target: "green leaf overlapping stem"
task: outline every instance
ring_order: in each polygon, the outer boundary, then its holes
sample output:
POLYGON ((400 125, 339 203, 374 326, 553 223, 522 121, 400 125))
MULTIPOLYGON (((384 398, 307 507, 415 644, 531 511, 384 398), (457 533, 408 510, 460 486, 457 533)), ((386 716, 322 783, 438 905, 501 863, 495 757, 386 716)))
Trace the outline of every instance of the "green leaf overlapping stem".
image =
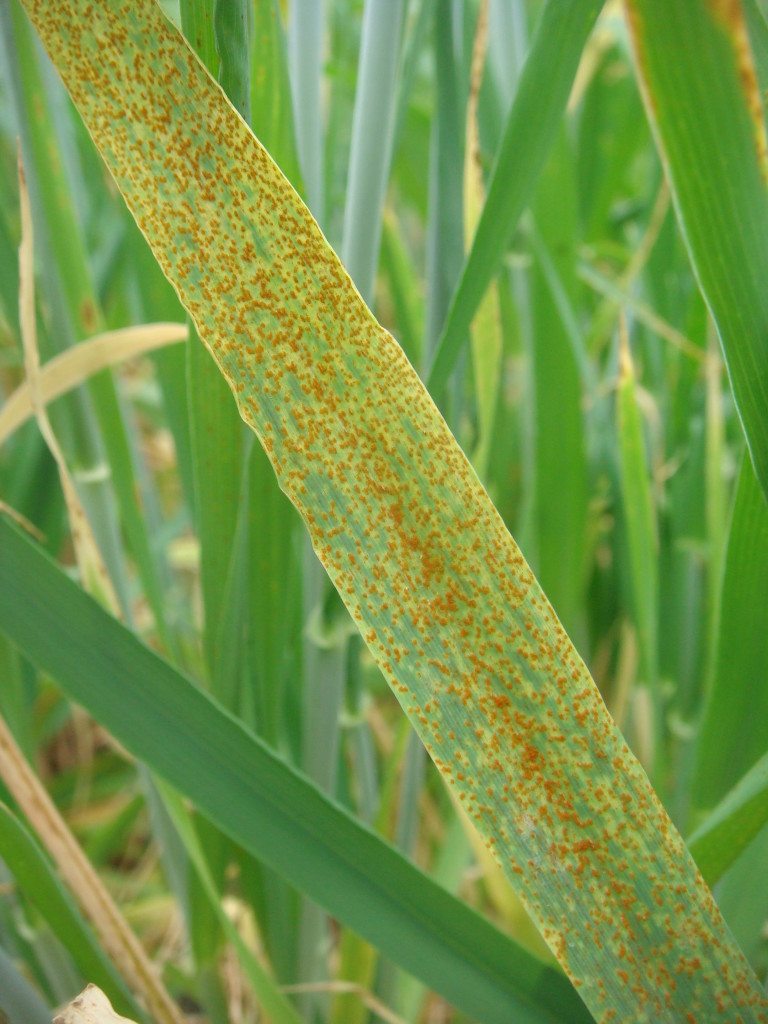
POLYGON ((20 889, 28 896, 67 948, 85 976, 109 991, 118 1011, 124 1014, 130 1013, 135 1020, 144 1022, 146 1018, 114 966, 108 958, 64 887, 55 870, 24 825, 5 804, 0 803, 0 856, 20 889))
POLYGON ((765 754, 724 798, 690 838, 688 843, 706 880, 711 884, 717 881, 768 822, 768 754, 765 754))
MULTIPOLYGON (((124 197, 233 390, 243 418, 254 428, 285 490, 307 523, 313 544, 380 667, 449 784, 454 788, 592 1013, 599 1020, 768 1019, 765 994, 742 956, 680 838, 612 721, 593 682, 468 462, 397 344, 375 321, 299 198, 196 59, 152 3, 126 0, 119 10, 95 5, 84 19, 70 0, 27 0, 26 7, 124 197)), ((207 756, 196 751, 184 770, 199 775, 201 763, 233 756, 229 736, 201 723, 207 756)), ((14 600, 3 595, 2 625, 14 615, 14 600)), ((240 786, 251 770, 246 758, 235 773, 240 786)), ((157 717, 167 734, 177 719, 157 717)), ((210 803, 205 776, 195 781, 210 803)))
POLYGON ((718 328, 732 388, 758 478, 768 501, 768 308, 768 186, 768 158, 762 98, 755 73, 741 3, 728 0, 691 0, 685 3, 671 3, 666 0, 630 0, 627 4, 639 77, 644 90, 646 105, 665 163, 682 232, 704 296, 718 328))
POLYGON ((322 794, 309 780, 294 771, 207 695, 146 647, 128 630, 112 618, 13 527, 0 518, 0 623, 14 643, 40 668, 55 677, 70 698, 82 704, 125 745, 248 851, 256 856, 474 1018, 504 1024, 513 1012, 518 1020, 538 1024, 561 1019, 588 1021, 585 1009, 563 977, 533 958, 419 871, 389 845, 322 794))
POLYGON ((534 40, 520 78, 490 179, 485 203, 458 283, 429 373, 428 381, 431 392, 437 396, 442 392, 468 334, 473 317, 490 283, 500 268, 512 234, 533 193, 547 156, 556 137, 584 46, 602 5, 601 0, 549 0, 542 13, 534 40))

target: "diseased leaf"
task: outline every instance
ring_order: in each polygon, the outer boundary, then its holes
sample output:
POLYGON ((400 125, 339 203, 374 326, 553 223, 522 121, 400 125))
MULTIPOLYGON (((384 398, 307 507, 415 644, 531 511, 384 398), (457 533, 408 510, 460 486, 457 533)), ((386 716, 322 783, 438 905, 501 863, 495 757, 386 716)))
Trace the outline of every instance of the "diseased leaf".
POLYGON ((284 489, 305 519, 317 551, 375 658, 445 777, 455 790, 597 1020, 768 1020, 765 994, 733 941, 695 865, 606 709, 594 684, 476 476, 397 344, 374 320, 310 216, 271 160, 152 3, 125 0, 119 11, 94 5, 85 19, 70 0, 28 0, 27 8, 137 221, 233 389, 243 418, 256 430, 284 489))

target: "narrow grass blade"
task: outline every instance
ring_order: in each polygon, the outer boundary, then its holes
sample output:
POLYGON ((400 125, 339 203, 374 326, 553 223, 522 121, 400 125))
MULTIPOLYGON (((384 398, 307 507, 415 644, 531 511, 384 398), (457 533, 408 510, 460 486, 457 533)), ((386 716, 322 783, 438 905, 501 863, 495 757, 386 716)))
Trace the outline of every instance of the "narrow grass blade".
POLYGON ((768 335, 768 187, 768 160, 762 98, 753 66, 741 5, 724 0, 691 0, 685 3, 670 3, 665 0, 629 0, 627 7, 638 72, 650 120, 665 163, 681 228, 699 283, 718 329, 732 388, 758 478, 768 501, 768 335))
MULTIPOLYGON (((233 560, 229 573, 238 581, 232 592, 234 609, 225 615, 222 627, 230 632, 227 642, 221 646, 241 663, 233 681, 241 683, 238 700, 229 707, 237 707, 241 718, 275 749, 296 749, 299 740, 290 733, 291 719, 285 708, 299 705, 303 694, 302 661, 303 623, 301 617, 302 572, 298 515, 278 486, 263 448, 254 439, 247 457, 245 485, 242 492, 243 542, 233 545, 233 560), (237 609, 238 600, 245 608, 237 609)), ((277 975, 281 980, 294 979, 296 966, 295 938, 290 923, 294 918, 297 895, 278 877, 265 869, 255 872, 242 865, 243 876, 253 881, 246 890, 258 913, 258 920, 277 975)), ((305 722, 293 723, 300 733, 305 722)))
MULTIPOLYGON (((627 43, 620 10, 605 12, 604 31, 593 36, 594 49, 582 65, 587 83, 579 106, 578 123, 579 155, 579 194, 584 236, 592 242, 609 237, 616 237, 610 226, 615 223, 613 206, 618 196, 625 195, 639 155, 650 150, 650 132, 636 84, 631 74, 614 75, 617 65, 627 69, 626 56, 627 43)), ((644 190, 653 186, 655 175, 646 173, 646 177, 632 193, 641 195, 644 190)), ((599 333, 607 327, 605 311, 601 311, 593 328, 599 333)), ((642 260, 642 242, 631 258, 642 260)))
POLYGON ((331 802, 209 698, 108 615, 12 526, 0 519, 0 626, 29 658, 49 673, 135 754, 242 845, 395 960, 476 1019, 506 1024, 514 1012, 520 1021, 589 1020, 579 1000, 563 978, 542 966, 471 910, 453 898, 368 829, 331 802))
POLYGON ((400 74, 393 135, 395 146, 399 146, 402 141, 401 135, 419 65, 421 60, 424 43, 432 17, 435 0, 417 0, 415 16, 413 13, 413 4, 406 18, 410 22, 403 45, 401 72, 400 74))
MULTIPOLYGON (((471 333, 471 346, 478 428, 478 436, 472 461, 481 479, 486 479, 500 386, 503 343, 501 328, 501 316, 497 285, 493 283, 479 305, 476 321, 471 333)), ((473 48, 465 132, 464 175, 464 211, 465 241, 470 247, 481 212, 485 196, 481 158, 478 110, 488 37, 489 1, 485 0, 478 15, 473 48)))
MULTIPOLYGON (((244 419, 255 429, 287 494, 304 516, 313 544, 381 669, 448 782, 455 788, 585 1002, 600 1020, 637 1016, 670 1020, 721 1006, 721 1016, 758 1021, 768 1010, 765 994, 730 934, 687 850, 609 715, 594 683, 473 471, 399 347, 373 319, 303 204, 157 7, 126 1, 120 12, 94 7, 89 25, 72 16, 71 0, 28 0, 28 7, 124 195, 229 380, 244 419)), ((224 757, 235 767, 234 734, 214 726, 202 693, 194 695, 203 738, 185 769, 224 757)), ((259 819, 261 837, 291 812, 290 797, 259 819)), ((21 604, 18 581, 9 600, 0 588, 4 624, 21 604)), ((159 720, 167 747, 169 726, 179 715, 159 720)), ((217 819, 232 813, 232 792, 217 819)), ((127 724, 126 695, 121 693, 123 725, 127 724)), ((291 853, 281 845, 283 871, 291 853)))
MULTIPOLYGON (((230 566, 243 557, 241 552, 235 552, 236 525, 244 455, 244 431, 228 389, 199 339, 194 324, 190 324, 190 334, 187 347, 187 378, 195 494, 195 525, 200 544, 200 578, 204 611, 204 645, 210 684, 215 694, 232 684, 226 677, 226 669, 230 662, 229 651, 219 649, 218 639, 223 636, 222 623, 227 613, 227 577, 230 566)), ((227 7, 212 0, 182 0, 180 7, 182 29, 212 74, 218 74, 220 65, 214 30, 214 8, 227 7)))
POLYGON ((301 1024, 301 1019, 265 969, 244 941, 237 928, 223 907, 221 895, 218 891, 190 816, 180 796, 164 783, 157 783, 165 806, 184 844, 187 853, 199 877, 204 890, 223 931, 232 945, 242 968, 257 997, 261 1009, 274 1024, 301 1024))
MULTIPOLYGON (((619 381, 617 399, 617 428, 621 470, 623 513, 628 540, 632 601, 640 648, 642 681, 652 689, 654 703, 659 698, 656 692, 658 677, 658 537, 648 463, 645 452, 643 425, 637 400, 635 376, 626 329, 623 325, 622 332, 619 381)), ((663 737, 654 730, 654 742, 658 747, 663 737)))
POLYGON ((381 218, 392 153, 397 78, 404 11, 403 0, 367 0, 364 11, 352 131, 341 257, 365 302, 372 304, 381 235, 381 218))
MULTIPOLYGON (((341 737, 340 725, 347 674, 351 622, 347 613, 330 587, 325 573, 304 534, 303 610, 305 619, 303 653, 303 666, 301 768, 325 793, 332 794, 336 791, 341 737)), ((300 922, 296 963, 298 977, 312 983, 327 979, 328 966, 324 948, 327 942, 328 922, 320 907, 310 899, 303 899, 300 911, 300 922)), ((300 996, 302 1015, 309 1018, 325 1012, 317 993, 307 992, 300 996)))
MULTIPOLYGON (((434 869, 434 876, 449 892, 457 892, 471 867, 471 853, 460 823, 458 817, 454 816, 448 827, 446 843, 438 855, 434 869)), ((414 976, 401 974, 401 987, 398 996, 398 1007, 406 1020, 418 1020, 428 995, 423 984, 414 976)))
POLYGON ((19 145, 17 157, 21 213, 21 240, 19 250, 19 320, 24 356, 24 364, 32 408, 41 433, 56 464, 66 504, 77 564, 85 588, 98 597, 113 614, 120 615, 120 604, 104 562, 90 522, 80 499, 66 460, 51 426, 46 407, 42 399, 39 381, 40 360, 37 342, 36 316, 34 286, 34 248, 31 207, 19 145))
MULTIPOLYGON (((407 746, 414 735, 408 721, 403 718, 396 744, 388 756, 386 771, 380 787, 380 800, 375 822, 376 832, 389 839, 393 820, 397 810, 397 785, 407 746)), ((342 934, 339 944, 339 964, 338 977, 367 989, 372 983, 379 960, 379 952, 358 935, 348 929, 342 934)), ((338 994, 332 1003, 328 1016, 329 1024, 365 1024, 365 1008, 358 999, 346 994, 338 994)), ((386 999, 387 1005, 395 1006, 394 1000, 386 999)))
POLYGON ((728 793, 688 840, 688 846, 708 884, 713 885, 731 865, 768 822, 768 755, 766 753, 728 793))
MULTIPOLYGON (((426 752, 418 734, 411 730, 401 763, 402 767, 393 833, 394 843, 408 858, 415 859, 422 825, 422 800, 425 796, 424 787, 427 757, 426 752)), ((402 984, 403 973, 386 959, 378 968, 377 991, 380 998, 389 1006, 397 1006, 397 993, 402 984)))
POLYGON ((572 314, 571 298, 577 293, 574 251, 578 228, 574 157, 566 133, 561 131, 540 179, 533 206, 532 249, 535 258, 528 277, 529 293, 528 309, 531 321, 530 354, 534 427, 532 440, 534 471, 532 531, 535 541, 537 575, 555 610, 572 637, 581 628, 587 554, 587 468, 583 404, 585 386, 590 379, 589 370, 579 370, 586 363, 579 328, 572 314))
POLYGON ((213 25, 216 51, 219 57, 218 81, 235 108, 246 122, 250 123, 251 117, 250 57, 249 52, 250 34, 249 23, 250 17, 249 10, 251 5, 245 0, 229 0, 225 2, 213 2, 213 25))
POLYGON ((436 99, 430 138, 426 268, 427 318, 423 356, 432 361, 453 292, 460 274, 464 248, 462 198, 462 136, 458 103, 459 91, 459 73, 452 18, 446 17, 443 7, 433 4, 435 62, 436 66, 436 99))
POLYGON ((718 644, 720 639, 719 622, 724 557, 727 545, 729 528, 729 493, 724 471, 727 453, 723 393, 723 368, 716 333, 710 319, 707 334, 707 359, 705 364, 706 384, 706 447, 705 466, 707 553, 707 592, 706 599, 708 640, 706 654, 706 669, 704 673, 704 684, 712 679, 718 644))
POLYGON ((490 282, 499 270, 512 233, 532 194, 538 177, 560 124, 583 48, 602 4, 597 0, 549 0, 542 12, 529 54, 522 72, 489 183, 487 197, 459 283, 451 302, 450 308, 428 376, 428 387, 433 395, 440 396, 456 361, 463 341, 467 338, 471 321, 490 282))
POLYGON ((5 723, 0 718, 0 771, 6 786, 56 863, 70 890, 75 893, 88 918, 93 924, 105 948, 123 976, 144 999, 158 1024, 184 1024, 180 1012, 155 974, 143 948, 123 917, 109 893, 70 832, 49 795, 23 757, 5 723))
POLYGON ((213 26, 214 8, 217 4, 217 0, 180 0, 179 8, 182 30, 190 45, 213 77, 218 80, 219 58, 213 26))
POLYGON ((578 276, 599 294, 614 303, 617 308, 622 307, 631 312, 634 318, 671 345, 678 349, 693 361, 702 362, 706 359, 706 352, 693 341, 658 315, 645 303, 633 296, 631 292, 622 290, 621 282, 617 282, 607 277, 589 264, 581 262, 578 269, 578 276))
POLYGON ((414 365, 420 364, 424 313, 424 305, 411 255, 407 250, 394 219, 385 213, 382 238, 381 266, 386 279, 394 308, 397 337, 410 362, 414 365))
POLYGON ((253 7, 253 41, 251 75, 251 113, 253 130, 283 172, 299 193, 304 193, 297 158, 286 42, 282 22, 279 0, 258 0, 253 7))
MULTIPOLYGON (((129 359, 187 339, 187 328, 181 324, 150 324, 142 326, 106 332, 67 350, 40 366, 39 383, 42 402, 46 405, 83 383, 94 373, 129 359)), ((0 409, 0 445, 34 413, 28 385, 23 384, 7 398, 0 409)))
MULTIPOLYGON (((7 723, 25 758, 29 760, 34 757, 35 745, 34 729, 30 709, 31 701, 23 674, 22 660, 17 651, 5 636, 0 636, 0 677, 3 681, 0 691, 0 715, 7 723)), ((22 517, 14 519, 20 527, 35 536, 34 528, 30 531, 30 525, 22 517)), ((14 516, 12 511, 0 500, 0 514, 14 516)), ((43 537, 37 536, 36 540, 41 541, 43 537)))
POLYGON ((318 222, 323 223, 325 182, 323 165, 324 139, 323 79, 325 0, 296 0, 291 6, 291 20, 288 27, 289 61, 299 163, 306 190, 306 199, 318 222))
POLYGON ((51 1018, 50 1011, 38 994, 15 966, 5 951, 0 946, 0 1013, 8 1024, 50 1024, 51 1018))
POLYGON ((54 870, 28 831, 8 807, 0 802, 0 855, 19 888, 34 904, 59 940, 69 952, 83 976, 105 989, 120 1013, 129 1014, 139 1020, 146 1019, 117 971, 105 954, 63 886, 54 870))
MULTIPOLYGON (((285 744, 283 717, 290 666, 289 654, 293 652, 295 665, 302 639, 300 618, 295 610, 301 603, 301 561, 298 553, 300 521, 294 509, 276 484, 269 461, 259 445, 255 443, 249 458, 248 525, 248 566, 251 574, 244 584, 249 603, 248 629, 251 685, 255 695, 258 732, 277 749, 285 744)), ((313 728, 313 721, 303 722, 306 732, 313 728)), ((330 700, 330 694, 326 692, 324 698, 330 700)))
MULTIPOLYGON (((378 951, 350 930, 345 930, 339 943, 339 967, 336 976, 348 984, 364 989, 369 987, 373 978, 378 961, 378 951)), ((357 995, 339 991, 335 996, 328 1013, 328 1024, 364 1024, 367 1018, 365 1006, 357 995)))
POLYGON ((713 679, 697 741, 694 775, 691 786, 691 797, 695 810, 706 810, 715 807, 768 747, 768 605, 766 601, 766 579, 768 575, 768 512, 750 460, 744 458, 735 494, 720 594, 720 609, 713 679))
POLYGON ((528 39, 527 17, 525 0, 514 0, 510 3, 501 3, 496 0, 491 1, 490 23, 489 55, 491 67, 496 80, 499 103, 503 113, 507 112, 511 104, 522 68, 525 62, 528 39))

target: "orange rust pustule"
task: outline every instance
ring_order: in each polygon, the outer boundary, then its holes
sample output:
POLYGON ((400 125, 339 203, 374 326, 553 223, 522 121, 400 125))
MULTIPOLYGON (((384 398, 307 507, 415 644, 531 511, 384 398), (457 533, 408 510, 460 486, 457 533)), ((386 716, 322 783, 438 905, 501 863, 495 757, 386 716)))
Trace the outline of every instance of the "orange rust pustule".
MULTIPOLYGON (((721 28, 733 50, 735 63, 740 85, 750 116, 755 152, 763 182, 768 186, 768 136, 766 132, 763 101, 741 0, 696 0, 708 9, 721 28)), ((643 0, 625 0, 625 9, 640 68, 646 65, 644 42, 646 27, 643 15, 643 0)), ((646 104, 655 111, 656 103, 655 96, 646 87, 641 77, 641 86, 646 104)))
POLYGON ((67 0, 25 0, 40 33, 140 227, 233 390, 243 417, 257 433, 285 491, 305 519, 316 550, 395 693, 597 1019, 610 1020, 620 1005, 638 1020, 678 1020, 722 1002, 724 1019, 767 1020, 764 999, 686 849, 602 703, 597 689, 460 448, 396 342, 376 323, 308 212, 252 134, 151 1, 79 5, 76 18, 67 0), (584 937, 602 950, 599 977, 584 937))
POLYGON ((766 136, 763 101, 759 85, 747 27, 741 0, 706 0, 707 5, 727 35, 733 49, 741 87, 751 116, 755 149, 763 180, 768 185, 768 140, 766 136))
POLYGON ((743 13, 741 0, 706 0, 706 4, 715 16, 719 18, 727 28, 733 30, 743 23, 743 13))

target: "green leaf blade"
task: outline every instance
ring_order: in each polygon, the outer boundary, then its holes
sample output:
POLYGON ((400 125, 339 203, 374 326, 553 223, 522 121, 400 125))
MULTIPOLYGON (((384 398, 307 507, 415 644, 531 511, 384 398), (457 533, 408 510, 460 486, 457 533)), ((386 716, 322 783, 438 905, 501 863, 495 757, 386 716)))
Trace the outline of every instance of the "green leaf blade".
POLYGON ((758 834, 768 820, 768 754, 766 754, 754 766, 732 789, 689 839, 688 844, 708 884, 714 884, 758 834))
POLYGON ((68 949, 84 978, 100 986, 109 996, 117 1011, 139 1020, 146 1019, 117 971, 86 924, 57 875, 24 825, 4 804, 0 803, 0 856, 20 887, 35 904, 63 945, 68 949))
POLYGON ((473 911, 450 896, 371 831, 325 797, 315 786, 289 767, 224 710, 113 619, 5 521, 0 518, 0 623, 13 641, 122 742, 241 845, 276 870, 343 921, 473 1017, 503 1024, 514 1011, 520 1021, 542 1024, 565 1017, 573 1022, 590 1019, 567 981, 515 945, 473 911))
MULTIPOLYGON (((654 689, 658 682, 658 604, 659 598, 657 525, 650 478, 645 451, 642 420, 638 402, 635 378, 628 338, 624 337, 622 341, 620 374, 617 395, 617 422, 618 446, 621 463, 621 486, 627 535, 633 604, 640 648, 643 682, 654 689)), ((662 740, 662 735, 654 735, 657 744, 662 740)))
POLYGON ((584 46, 602 5, 594 0, 550 0, 542 13, 531 51, 524 66, 491 177, 485 203, 459 283, 454 294, 436 353, 429 372, 428 387, 438 397, 446 384, 468 332, 473 317, 490 282, 499 270, 511 235, 532 194, 561 120, 584 46))
MULTIPOLYGON (((242 552, 237 549, 237 511, 243 473, 245 431, 231 403, 228 387, 202 345, 193 324, 190 328, 186 354, 186 369, 190 435, 194 482, 196 529, 201 551, 200 572, 204 614, 204 645, 210 684, 213 692, 227 702, 233 672, 231 668, 232 654, 227 645, 225 626, 233 616, 228 605, 227 576, 234 564, 242 560, 242 552)), ((241 87, 244 74, 241 54, 237 52, 240 5, 221 5, 212 0, 183 0, 180 6, 182 31, 210 73, 237 90, 242 110, 249 107, 241 87)), ((240 623, 236 621, 232 628, 239 632, 240 623)))
POLYGON ((25 978, 19 969, 15 966, 11 957, 0 947, 0 1013, 9 1024, 49 1024, 51 1017, 50 1011, 37 992, 25 978))
POLYGON ((765 584, 768 571, 768 511, 750 461, 744 457, 735 493, 720 593, 719 625, 715 653, 713 681, 705 707, 697 744, 691 794, 695 810, 712 809, 755 763, 768 746, 768 609, 765 598, 765 584))
POLYGON ((757 475, 768 501, 768 436, 764 428, 768 415, 768 292, 764 286, 768 269, 768 166, 762 105, 740 4, 719 0, 692 0, 688 3, 670 3, 665 0, 631 0, 629 18, 646 105, 670 181, 678 217, 696 275, 720 335, 731 384, 757 475))

